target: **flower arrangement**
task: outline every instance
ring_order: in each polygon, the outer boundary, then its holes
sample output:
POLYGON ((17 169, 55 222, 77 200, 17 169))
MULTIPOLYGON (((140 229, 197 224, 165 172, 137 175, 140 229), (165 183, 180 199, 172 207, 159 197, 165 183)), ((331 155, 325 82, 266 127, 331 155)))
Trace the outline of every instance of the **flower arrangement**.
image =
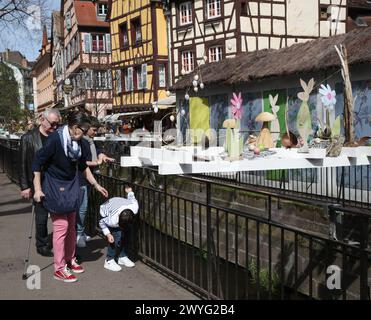
POLYGON ((331 137, 332 131, 331 133, 330 116, 330 110, 333 110, 337 100, 336 99, 336 93, 334 89, 333 91, 328 83, 327 86, 326 86, 322 84, 320 90, 319 88, 319 93, 321 96, 321 100, 323 104, 324 108, 326 112, 326 120, 325 124, 320 133, 321 138, 325 139, 329 139, 331 137))
POLYGON ((325 109, 332 110, 333 110, 334 106, 336 103, 336 94, 335 90, 332 90, 330 86, 331 85, 326 84, 328 85, 326 86, 322 84, 320 90, 319 88, 319 93, 322 95, 321 100, 325 108, 325 109))

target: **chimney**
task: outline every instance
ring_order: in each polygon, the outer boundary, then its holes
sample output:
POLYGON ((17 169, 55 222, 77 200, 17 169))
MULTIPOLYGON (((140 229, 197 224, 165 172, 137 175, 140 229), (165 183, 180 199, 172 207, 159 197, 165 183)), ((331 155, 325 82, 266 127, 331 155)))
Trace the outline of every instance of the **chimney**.
POLYGON ((44 25, 43 29, 43 33, 42 46, 43 49, 46 48, 46 47, 48 43, 47 33, 47 29, 45 25, 44 25))

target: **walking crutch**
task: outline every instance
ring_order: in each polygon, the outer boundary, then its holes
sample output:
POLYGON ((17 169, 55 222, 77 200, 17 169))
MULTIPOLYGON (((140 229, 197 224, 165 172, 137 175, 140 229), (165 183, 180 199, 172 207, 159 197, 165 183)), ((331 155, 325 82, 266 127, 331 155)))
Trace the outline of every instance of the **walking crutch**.
POLYGON ((25 280, 28 278, 27 270, 29 263, 29 255, 31 242, 33 229, 34 220, 35 210, 35 204, 32 204, 32 212, 30 226, 29 234, 28 239, 29 239, 27 249, 26 256, 24 262, 24 272, 22 276, 22 279, 25 280))

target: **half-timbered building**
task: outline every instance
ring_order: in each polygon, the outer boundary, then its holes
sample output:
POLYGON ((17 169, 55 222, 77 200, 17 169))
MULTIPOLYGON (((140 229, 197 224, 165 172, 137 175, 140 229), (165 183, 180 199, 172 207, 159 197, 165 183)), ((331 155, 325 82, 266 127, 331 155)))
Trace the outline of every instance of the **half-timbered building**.
POLYGON ((146 0, 131 1, 127 0, 112 0, 110 3, 110 14, 109 18, 111 30, 112 46, 112 61, 114 92, 113 106, 114 112, 126 113, 131 112, 140 112, 152 110, 152 103, 161 99, 166 98, 166 90, 168 87, 168 57, 166 21, 160 1, 146 0))
POLYGON ((320 37, 326 37, 346 32, 347 0, 210 0, 167 0, 170 29, 170 43, 173 80, 177 80, 181 75, 193 71, 198 63, 211 62, 216 62, 222 59, 235 56, 240 53, 264 49, 279 49, 297 43, 320 37))
POLYGON ((64 59, 63 64, 65 68, 65 78, 64 83, 69 78, 68 84, 72 84, 73 88, 72 92, 67 94, 65 101, 65 109, 72 109, 70 108, 85 110, 94 115, 100 118, 105 116, 112 108, 112 81, 110 68, 111 58, 111 45, 109 27, 109 23, 105 21, 108 10, 108 0, 89 1, 62 0, 62 9, 64 48, 64 59))
POLYGON ((34 106, 35 112, 39 113, 52 106, 53 104, 53 73, 52 68, 50 63, 51 47, 50 41, 48 39, 46 26, 45 25, 43 31, 42 44, 39 55, 32 69, 32 73, 34 80, 35 85, 34 90, 36 93, 34 97, 34 106))

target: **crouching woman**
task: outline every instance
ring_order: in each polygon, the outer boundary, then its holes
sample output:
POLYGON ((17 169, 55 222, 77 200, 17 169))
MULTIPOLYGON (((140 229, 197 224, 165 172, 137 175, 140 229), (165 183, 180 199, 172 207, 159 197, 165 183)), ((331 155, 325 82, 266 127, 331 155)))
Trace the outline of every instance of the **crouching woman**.
POLYGON ((70 272, 79 273, 85 272, 83 268, 75 259, 76 236, 76 214, 80 205, 81 199, 78 171, 82 172, 90 184, 94 186, 104 197, 108 197, 108 191, 99 185, 86 164, 86 157, 81 146, 80 140, 89 129, 90 125, 89 119, 84 113, 78 112, 73 112, 68 115, 67 121, 67 125, 59 128, 52 134, 48 138, 44 147, 37 152, 33 165, 34 179, 34 198, 37 203, 43 201, 44 207, 49 211, 53 226, 54 274, 54 278, 66 282, 74 282, 78 280, 75 275, 70 272), (41 181, 41 172, 42 174, 42 184, 41 181))

